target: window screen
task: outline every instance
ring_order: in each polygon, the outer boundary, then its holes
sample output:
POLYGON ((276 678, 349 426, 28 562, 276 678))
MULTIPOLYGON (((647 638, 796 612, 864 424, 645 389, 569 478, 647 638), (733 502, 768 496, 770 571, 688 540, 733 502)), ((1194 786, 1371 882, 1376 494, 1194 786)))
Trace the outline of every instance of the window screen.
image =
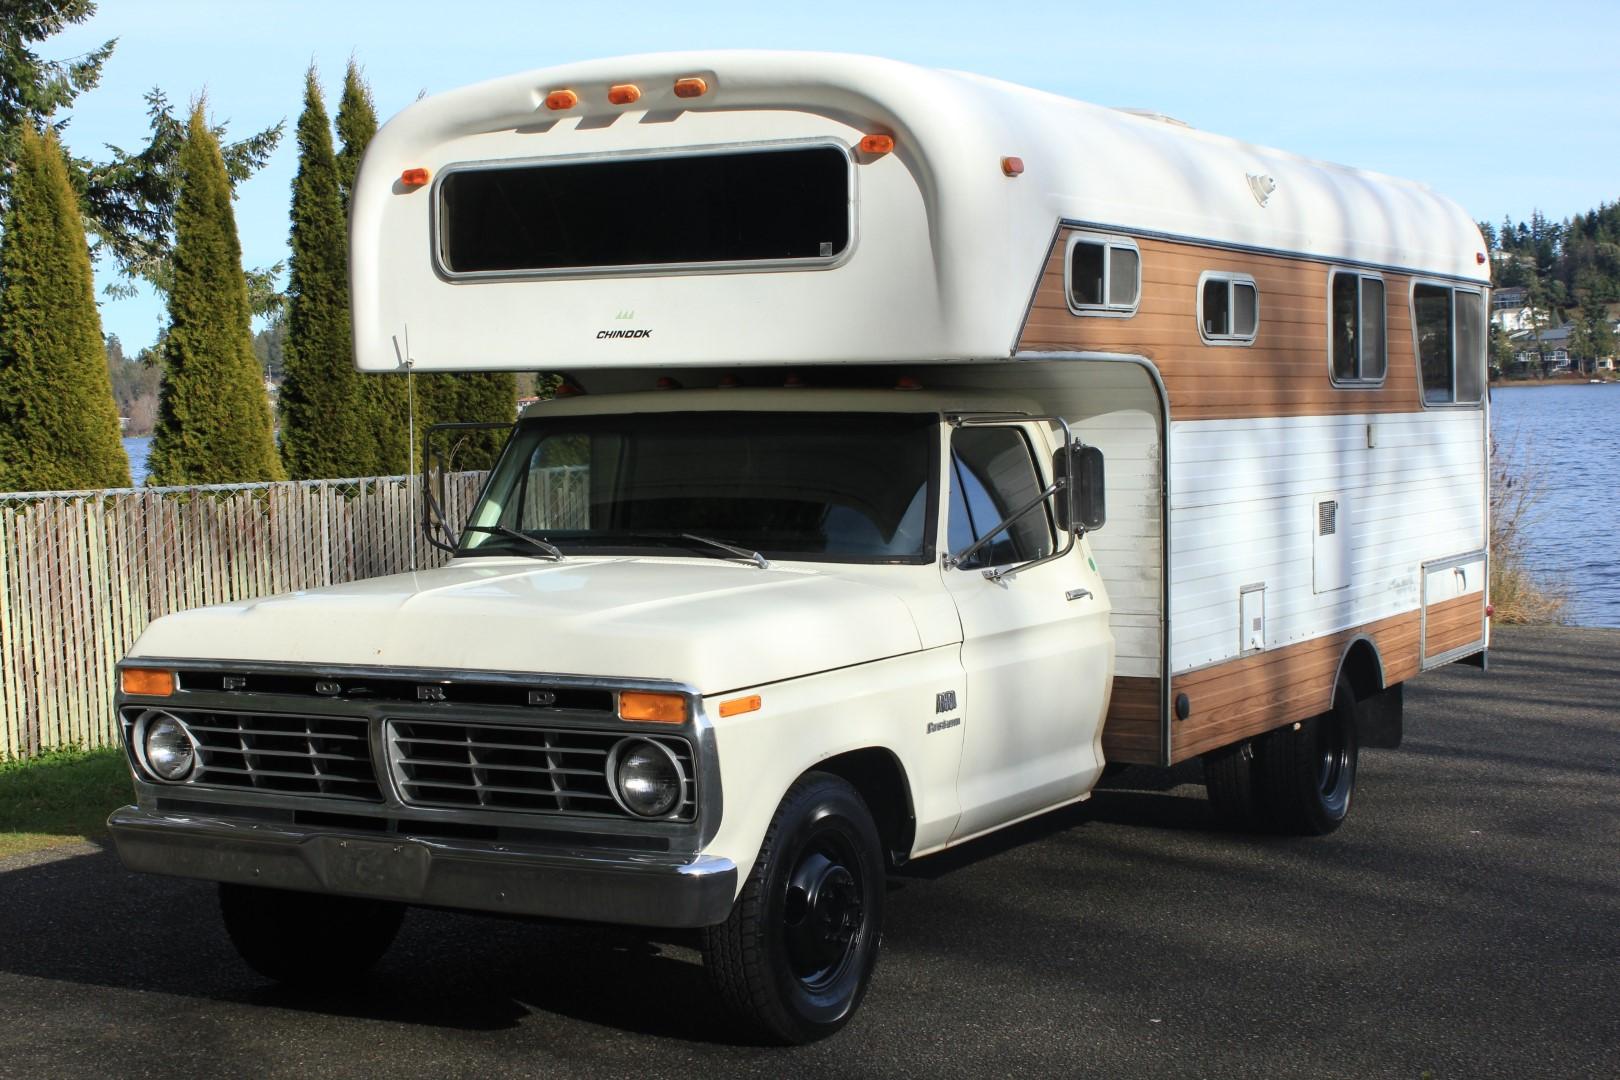
POLYGON ((439 184, 439 249, 443 268, 451 274, 571 270, 615 267, 835 259, 850 243, 849 161, 841 148, 822 146, 784 150, 631 158, 464 169, 447 172, 439 184))
POLYGON ((1330 283, 1330 370, 1334 383, 1379 382, 1383 379, 1387 365, 1385 295, 1383 281, 1378 278, 1349 272, 1333 271, 1330 283))
POLYGON ((1438 285, 1418 284, 1413 291, 1414 320, 1424 399, 1426 404, 1474 404, 1481 400, 1484 384, 1484 310, 1482 294, 1438 285))
MULTIPOLYGON (((1022 431, 1009 427, 959 428, 952 436, 948 541, 950 550, 957 553, 983 537, 1009 514, 1036 497, 1043 488, 1027 439, 1022 431)), ((965 569, 1007 565, 1041 558, 1052 552, 1055 540, 1045 507, 1037 507, 1015 520, 961 566, 965 569)))
POLYGON ((1126 238, 1076 236, 1071 238, 1066 273, 1070 310, 1077 314, 1096 314, 1129 315, 1135 312, 1141 292, 1141 259, 1138 250, 1126 238))

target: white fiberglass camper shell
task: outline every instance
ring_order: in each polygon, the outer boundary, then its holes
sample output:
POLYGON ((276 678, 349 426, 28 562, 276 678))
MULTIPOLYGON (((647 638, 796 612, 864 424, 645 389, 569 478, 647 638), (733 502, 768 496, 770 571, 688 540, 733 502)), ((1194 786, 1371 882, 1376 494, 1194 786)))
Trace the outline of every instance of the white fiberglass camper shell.
POLYGON ((357 365, 368 373, 530 369, 563 374, 567 393, 526 410, 441 569, 170 616, 153 624, 126 662, 121 709, 140 799, 111 822, 129 866, 221 880, 231 933, 260 971, 292 979, 374 960, 410 902, 704 930, 707 961, 728 1004, 777 1037, 802 1041, 838 1028, 858 1004, 877 952, 885 868, 1087 796, 1107 763, 1167 766, 1201 755, 1215 811, 1241 825, 1324 834, 1349 813, 1359 746, 1399 743, 1401 682, 1431 665, 1483 657, 1487 641, 1483 242, 1467 213, 1425 187, 977 77, 858 57, 740 52, 629 57, 517 75, 419 101, 386 125, 369 148, 353 199, 352 270, 357 365))

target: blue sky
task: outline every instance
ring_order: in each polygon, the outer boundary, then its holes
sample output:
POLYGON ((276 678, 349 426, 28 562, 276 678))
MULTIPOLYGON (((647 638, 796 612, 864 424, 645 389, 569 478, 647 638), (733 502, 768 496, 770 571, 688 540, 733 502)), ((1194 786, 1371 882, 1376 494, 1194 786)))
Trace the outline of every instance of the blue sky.
MULTIPOLYGON (((1534 207, 1557 219, 1620 198, 1620 3, 1566 2, 1544 8, 1522 3, 1215 3, 975 2, 755 2, 424 0, 102 0, 97 16, 46 43, 52 58, 66 57, 111 37, 120 38, 101 85, 74 108, 67 140, 78 153, 97 154, 105 143, 137 148, 146 131, 142 93, 156 85, 181 105, 205 88, 214 116, 242 134, 286 118, 289 132, 272 164, 240 188, 237 210, 246 263, 258 266, 284 260, 295 153, 292 136, 306 66, 318 65, 333 109, 344 66, 352 53, 363 64, 384 120, 417 97, 490 77, 578 59, 687 48, 792 48, 873 53, 928 65, 976 71, 1102 104, 1150 107, 1211 131, 1427 182, 1484 219, 1527 218, 1534 207)), ((165 316, 154 296, 103 303, 103 325, 132 351, 153 341, 165 316)))

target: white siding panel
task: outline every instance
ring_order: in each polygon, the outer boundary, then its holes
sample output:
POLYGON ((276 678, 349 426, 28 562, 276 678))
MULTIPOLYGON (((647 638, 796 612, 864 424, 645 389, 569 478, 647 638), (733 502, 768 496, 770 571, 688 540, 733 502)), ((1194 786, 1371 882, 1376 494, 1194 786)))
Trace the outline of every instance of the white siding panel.
POLYGON ((1486 526, 1484 412, 1476 410, 1436 410, 1421 413, 1173 422, 1171 436, 1171 589, 1172 671, 1181 672, 1239 655, 1239 590, 1247 584, 1266 584, 1265 647, 1275 648, 1415 609, 1420 602, 1419 565, 1484 547, 1486 526), (1349 586, 1317 594, 1314 590, 1315 498, 1329 492, 1341 498, 1350 565, 1349 586))
POLYGON ((1158 421, 1149 413, 1138 409, 1121 409, 1073 422, 1073 430, 1086 443, 1100 447, 1104 455, 1108 520, 1104 527, 1087 537, 1112 604, 1111 626, 1116 643, 1116 674, 1152 678, 1160 675, 1162 566, 1161 475, 1158 421))

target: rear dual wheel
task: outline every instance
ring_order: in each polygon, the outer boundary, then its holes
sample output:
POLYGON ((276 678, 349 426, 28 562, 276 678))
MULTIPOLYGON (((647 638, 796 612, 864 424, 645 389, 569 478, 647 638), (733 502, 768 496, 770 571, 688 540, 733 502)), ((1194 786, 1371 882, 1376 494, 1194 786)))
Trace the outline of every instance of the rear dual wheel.
POLYGON ((1324 714, 1209 753, 1204 760, 1206 787, 1217 817, 1233 827, 1302 835, 1324 835, 1337 829, 1348 815, 1353 798, 1359 755, 1356 726, 1356 697, 1348 679, 1341 675, 1336 685, 1332 706, 1324 714))

